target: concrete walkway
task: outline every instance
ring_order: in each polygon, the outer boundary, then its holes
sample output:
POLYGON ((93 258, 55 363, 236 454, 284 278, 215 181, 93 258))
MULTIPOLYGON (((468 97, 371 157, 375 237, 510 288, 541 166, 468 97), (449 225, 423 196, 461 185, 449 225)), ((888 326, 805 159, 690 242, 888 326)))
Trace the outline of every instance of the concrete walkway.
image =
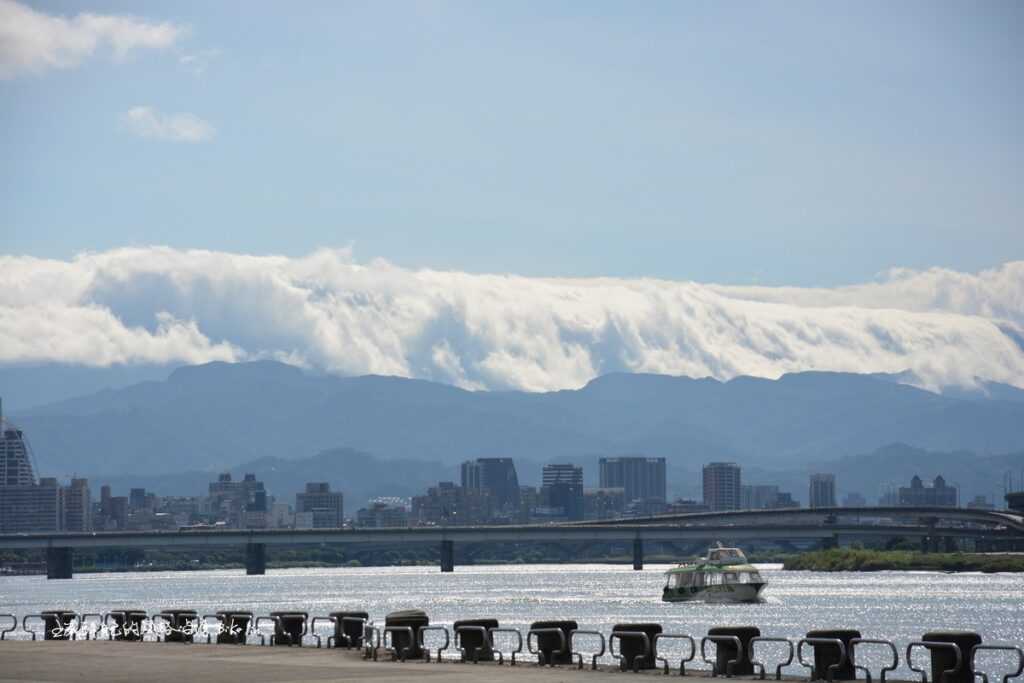
MULTIPOLYGON (((231 683, 302 683, 324 681, 375 681, 383 683, 411 681, 467 683, 485 681, 516 681, 520 683, 572 681, 585 682, 616 681, 626 683, 637 676, 618 672, 578 670, 573 667, 540 668, 533 663, 499 666, 493 663, 480 664, 365 661, 357 651, 298 648, 167 643, 140 643, 100 641, 0 641, 0 682, 180 683, 184 681, 231 683)), ((657 673, 662 680, 680 680, 678 676, 666 678, 657 673)))

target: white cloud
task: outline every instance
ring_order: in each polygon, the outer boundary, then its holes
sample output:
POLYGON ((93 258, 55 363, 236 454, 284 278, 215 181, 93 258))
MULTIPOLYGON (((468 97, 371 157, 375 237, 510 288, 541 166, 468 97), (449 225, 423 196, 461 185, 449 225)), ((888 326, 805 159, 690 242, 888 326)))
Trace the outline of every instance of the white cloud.
POLYGON ((0 0, 0 78, 12 78, 25 73, 34 73, 53 68, 69 68, 77 66, 96 52, 99 47, 108 47, 116 59, 123 59, 134 49, 161 49, 171 47, 185 32, 184 28, 169 22, 153 23, 127 16, 81 13, 72 18, 38 12, 13 0, 0 0))
POLYGON ((124 121, 131 131, 140 136, 172 141, 194 143, 208 141, 214 137, 215 131, 213 126, 199 117, 189 113, 164 114, 149 106, 138 106, 130 109, 123 116, 124 121))
POLYGON ((345 250, 322 250, 299 259, 153 247, 84 254, 69 261, 0 256, 0 363, 60 361, 91 365, 270 358, 341 374, 379 373, 432 379, 470 388, 544 390, 579 387, 598 374, 619 370, 727 378, 743 374, 770 377, 802 369, 865 372, 914 372, 925 386, 970 385, 980 378, 1024 386, 1024 261, 976 274, 939 270, 895 272, 877 283, 833 289, 738 288, 649 279, 551 279, 403 269, 381 261, 359 264, 345 250))

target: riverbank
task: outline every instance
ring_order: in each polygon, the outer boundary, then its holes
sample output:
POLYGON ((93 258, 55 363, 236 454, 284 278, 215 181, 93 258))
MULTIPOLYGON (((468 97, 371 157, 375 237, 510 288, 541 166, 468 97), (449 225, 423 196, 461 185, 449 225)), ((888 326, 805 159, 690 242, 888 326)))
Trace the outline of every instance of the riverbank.
MULTIPOLYGON (((218 681, 224 683, 307 683, 334 681, 370 680, 385 683, 432 680, 441 683, 479 683, 483 681, 507 681, 519 683, 622 681, 624 675, 607 666, 595 671, 570 667, 537 667, 527 654, 515 668, 491 663, 478 664, 372 661, 363 660, 357 651, 330 649, 163 643, 137 643, 102 641, 0 641, 0 682, 72 683, 82 681, 103 681, 107 683, 179 683, 183 681, 218 681)), ((691 670, 687 678, 709 679, 707 672, 691 670)), ((647 675, 662 678, 661 671, 648 671, 647 675)))
POLYGON ((952 553, 924 553, 908 551, 885 551, 861 549, 831 549, 805 553, 786 558, 783 564, 784 570, 799 570, 829 572, 848 571, 933 571, 956 572, 1024 572, 1024 555, 952 553))

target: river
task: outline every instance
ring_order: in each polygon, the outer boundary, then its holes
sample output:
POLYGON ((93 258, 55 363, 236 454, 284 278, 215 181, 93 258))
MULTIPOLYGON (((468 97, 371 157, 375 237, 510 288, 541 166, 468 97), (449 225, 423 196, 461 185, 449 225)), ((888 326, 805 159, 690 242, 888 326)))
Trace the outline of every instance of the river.
MULTIPOLYGON (((70 580, 48 580, 40 576, 0 577, 0 612, 22 615, 57 608, 86 612, 105 612, 118 607, 138 607, 154 613, 167 608, 192 608, 203 614, 230 607, 263 614, 282 609, 299 609, 313 616, 344 609, 366 610, 379 623, 390 610, 423 608, 433 623, 449 625, 458 618, 495 617, 504 625, 525 630, 533 620, 575 619, 582 628, 609 632, 619 622, 659 622, 666 632, 681 632, 699 636, 715 625, 748 624, 759 626, 763 635, 797 638, 814 628, 858 628, 865 637, 892 639, 902 648, 931 629, 976 630, 985 640, 1024 644, 1024 574, 1003 574, 912 572, 841 573, 782 571, 778 565, 760 565, 769 583, 763 603, 746 605, 660 602, 664 565, 649 565, 640 573, 622 565, 564 565, 459 566, 454 573, 442 574, 436 566, 270 570, 265 576, 246 576, 242 570, 81 574, 70 580)), ((997 656, 991 656, 993 673, 1004 666, 997 656)), ((901 666, 902 678, 911 673, 901 666)))

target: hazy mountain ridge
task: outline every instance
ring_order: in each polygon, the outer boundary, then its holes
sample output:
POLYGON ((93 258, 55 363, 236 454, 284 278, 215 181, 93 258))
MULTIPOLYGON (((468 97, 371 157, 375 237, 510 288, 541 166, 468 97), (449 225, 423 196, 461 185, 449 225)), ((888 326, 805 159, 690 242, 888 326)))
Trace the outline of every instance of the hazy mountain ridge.
POLYGON ((294 460, 332 449, 346 448, 388 459, 435 461, 448 466, 470 457, 503 456, 537 462, 633 453, 667 457, 674 466, 690 470, 709 460, 728 459, 771 469, 789 469, 809 463, 869 452, 889 443, 905 443, 928 450, 1003 453, 1024 449, 1024 403, 950 398, 871 376, 835 373, 799 373, 772 380, 745 377, 726 381, 654 375, 613 374, 595 379, 579 390, 546 393, 473 392, 427 381, 378 376, 344 377, 313 375, 280 363, 266 361, 241 364, 216 363, 179 368, 164 382, 149 381, 33 409, 16 416, 32 441, 41 472, 54 475, 172 474, 192 470, 215 472, 266 457, 294 460))

